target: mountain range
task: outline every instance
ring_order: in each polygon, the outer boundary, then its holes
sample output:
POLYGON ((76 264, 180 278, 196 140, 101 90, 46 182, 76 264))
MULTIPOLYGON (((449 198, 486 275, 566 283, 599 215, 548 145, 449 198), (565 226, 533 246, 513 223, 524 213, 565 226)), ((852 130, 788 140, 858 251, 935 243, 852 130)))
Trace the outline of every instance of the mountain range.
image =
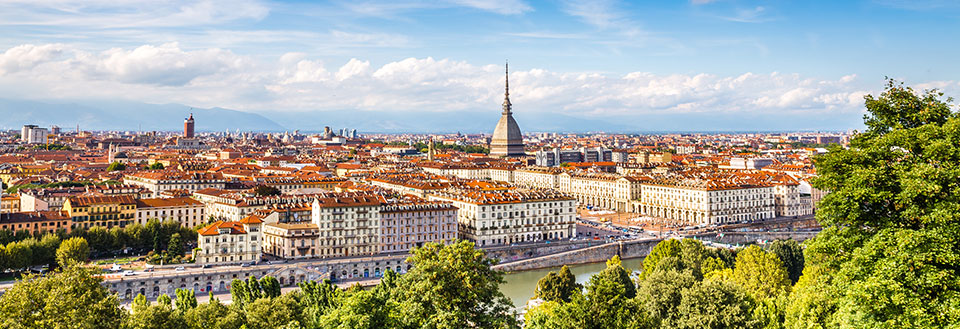
MULTIPOLYGON (((0 129, 18 129, 25 124, 34 124, 45 127, 58 124, 63 130, 73 130, 78 125, 82 130, 151 131, 181 131, 185 117, 194 114, 197 131, 250 131, 277 132, 299 130, 303 132, 319 132, 329 125, 332 129, 349 128, 368 133, 455 133, 491 133, 500 115, 499 108, 469 111, 434 112, 341 110, 295 111, 265 110, 250 112, 219 108, 196 108, 180 104, 154 104, 126 101, 47 101, 0 99, 0 129)), ((670 113, 600 116, 558 114, 545 111, 514 110, 514 116, 524 132, 656 132, 785 131, 844 130, 861 127, 859 115, 821 116, 797 114, 792 117, 783 114, 773 115, 733 113, 670 113)))

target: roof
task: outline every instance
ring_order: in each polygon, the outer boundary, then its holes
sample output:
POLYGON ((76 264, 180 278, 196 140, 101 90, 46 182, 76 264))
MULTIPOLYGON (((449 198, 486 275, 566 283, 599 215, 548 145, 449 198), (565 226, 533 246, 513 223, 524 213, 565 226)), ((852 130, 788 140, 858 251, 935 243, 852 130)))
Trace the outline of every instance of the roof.
POLYGON ((263 223, 263 222, 262 218, 256 215, 250 215, 240 220, 239 222, 243 224, 258 224, 263 223))
POLYGON ((136 200, 133 196, 125 195, 109 195, 105 196, 82 196, 70 197, 68 200, 73 207, 81 207, 102 204, 109 204, 118 203, 124 205, 136 204, 136 200))
POLYGON ((220 235, 219 229, 228 229, 231 231, 227 234, 245 234, 247 233, 240 222, 234 222, 218 221, 213 223, 198 230, 198 235, 209 236, 213 236, 220 235))
POLYGON ((136 200, 137 208, 148 208, 171 207, 201 206, 204 204, 203 203, 188 197, 177 197, 175 198, 160 198, 142 199, 136 200))

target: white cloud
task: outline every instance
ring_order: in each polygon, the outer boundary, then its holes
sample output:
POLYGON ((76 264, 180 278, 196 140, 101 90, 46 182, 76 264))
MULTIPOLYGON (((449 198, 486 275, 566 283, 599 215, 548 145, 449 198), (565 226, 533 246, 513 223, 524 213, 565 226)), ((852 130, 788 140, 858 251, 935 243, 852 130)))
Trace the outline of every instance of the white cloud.
POLYGON ((63 49, 62 45, 52 44, 38 46, 29 44, 14 47, 9 49, 0 55, 0 75, 7 73, 13 73, 22 70, 28 70, 32 69, 37 65, 52 60, 60 55, 63 49))
POLYGON ((620 10, 617 9, 614 0, 580 1, 567 0, 563 2, 563 10, 569 15, 577 17, 584 21, 585 23, 596 26, 600 28, 607 28, 624 21, 624 18, 620 10))
MULTIPOLYGON (((184 50, 174 43, 157 46, 146 45, 130 49, 113 49, 97 52, 82 51, 58 45, 27 45, 10 48, 0 54, 0 97, 17 98, 27 95, 35 99, 120 99, 159 103, 179 103, 205 107, 217 106, 246 110, 268 109, 297 111, 306 110, 347 109, 405 111, 497 110, 503 96, 503 68, 499 65, 479 65, 449 59, 409 58, 380 65, 356 57, 338 67, 331 67, 305 53, 288 53, 273 59, 253 59, 221 49, 184 50)), ((746 73, 735 76, 720 76, 709 74, 679 74, 663 75, 641 72, 616 75, 593 72, 555 72, 544 69, 517 70, 511 72, 511 97, 517 111, 607 115, 641 115, 649 113, 808 113, 814 115, 862 112, 862 95, 871 91, 860 86, 879 87, 881 82, 865 82, 852 75, 827 80, 782 73, 746 73)), ((929 86, 960 89, 960 84, 953 81, 936 81, 929 86)))

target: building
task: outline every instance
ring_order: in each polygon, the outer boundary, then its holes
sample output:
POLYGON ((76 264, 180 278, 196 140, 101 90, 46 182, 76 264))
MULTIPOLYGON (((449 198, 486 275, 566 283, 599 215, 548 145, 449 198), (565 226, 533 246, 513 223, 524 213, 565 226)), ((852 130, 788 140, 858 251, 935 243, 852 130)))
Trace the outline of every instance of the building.
POLYGON ((509 73, 508 66, 506 71, 505 92, 505 98, 502 107, 502 115, 494 131, 490 145, 490 155, 504 157, 523 156, 525 155, 523 139, 521 131, 516 121, 512 116, 512 105, 509 99, 509 73))
POLYGON ((20 202, 20 197, 16 195, 3 195, 0 199, 0 214, 12 213, 21 211, 20 202))
POLYGON ((184 130, 183 137, 188 138, 192 138, 195 136, 194 132, 195 122, 192 113, 191 113, 189 117, 185 119, 184 124, 184 130))
POLYGON ((132 223, 135 221, 137 201, 134 197, 127 195, 109 195, 107 196, 83 196, 71 197, 67 199, 63 206, 63 210, 71 217, 73 228, 88 228, 96 226, 101 226, 109 228, 116 226, 122 227, 132 223))
POLYGON ((641 181, 633 177, 626 177, 609 173, 581 173, 563 173, 559 175, 559 190, 576 198, 581 204, 586 206, 625 212, 633 209, 633 204, 640 200, 641 192, 641 181))
POLYGON ((285 222, 283 223, 272 223, 264 224, 263 229, 263 249, 265 253, 284 259, 293 259, 312 258, 317 257, 318 253, 317 245, 320 231, 317 225, 310 222, 285 222))
POLYGON ((406 201, 398 203, 384 205, 380 210, 381 221, 380 228, 380 252, 384 253, 395 252, 406 252, 415 247, 419 247, 428 242, 450 243, 456 240, 458 235, 457 209, 452 203, 441 202, 406 201))
POLYGON ((588 162, 627 162, 623 156, 623 152, 614 152, 612 150, 600 147, 594 148, 584 148, 569 150, 555 149, 538 151, 535 155, 536 161, 536 165, 540 166, 551 167, 559 166, 565 163, 588 162), (614 154, 618 156, 620 161, 614 161, 614 154))
POLYGON ((459 238, 472 240, 479 246, 493 246, 524 242, 565 239, 576 236, 576 214, 577 200, 560 192, 548 189, 528 190, 468 188, 458 188, 438 192, 429 196, 430 200, 450 202, 459 209, 457 213, 459 238))
POLYGON ((770 219, 776 216, 775 186, 779 183, 770 180, 770 173, 758 172, 723 171, 719 172, 699 172, 662 176, 641 183, 641 200, 636 211, 646 216, 669 219, 691 225, 726 223, 770 219))
POLYGON ((262 257, 261 242, 261 232, 262 220, 256 216, 248 216, 239 221, 217 221, 198 230, 198 250, 194 255, 197 263, 202 264, 249 263, 258 263, 262 257))
POLYGON ((317 253, 323 258, 365 255, 372 255, 378 253, 380 248, 380 206, 386 201, 379 195, 356 193, 342 193, 316 196, 312 205, 312 218, 311 222, 319 228, 318 247, 317 253))
POLYGON ((67 213, 59 211, 35 211, 31 212, 23 212, 5 213, 0 216, 0 230, 4 230, 13 232, 22 231, 26 231, 32 234, 36 234, 46 232, 54 232, 59 230, 63 230, 68 234, 71 230, 71 218, 67 213))
POLYGON ((532 188, 542 188, 559 189, 559 174, 563 172, 560 168, 550 167, 538 167, 531 166, 527 167, 521 168, 514 172, 514 184, 525 187, 532 188))
POLYGON ((21 139, 23 143, 32 144, 48 144, 48 132, 46 128, 41 128, 36 125, 23 125, 21 132, 21 139))
POLYGON ((160 197, 162 191, 175 190, 184 190, 190 193, 209 188, 223 189, 227 181, 221 173, 193 172, 185 172, 174 170, 165 170, 161 171, 145 171, 124 175, 124 184, 136 185, 147 189, 152 192, 152 197, 160 197))
POLYGON ((193 228, 198 226, 205 222, 205 206, 203 203, 188 197, 175 197, 173 198, 160 198, 142 199, 136 200, 136 223, 142 225, 146 224, 149 219, 158 219, 161 221, 171 220, 177 222, 183 227, 193 228))

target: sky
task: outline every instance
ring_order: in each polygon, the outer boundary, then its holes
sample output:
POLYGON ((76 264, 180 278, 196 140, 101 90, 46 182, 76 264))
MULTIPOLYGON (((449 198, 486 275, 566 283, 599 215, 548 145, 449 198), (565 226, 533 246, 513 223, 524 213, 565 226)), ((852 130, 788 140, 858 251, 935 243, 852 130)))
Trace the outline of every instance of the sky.
POLYGON ((957 34, 960 30, 960 0, 774 1, 704 0, 682 1, 548 1, 514 0, 349 1, 171 0, 141 1, 113 0, 0 0, 0 98, 36 100, 116 100, 226 108, 254 112, 281 111, 317 115, 333 110, 412 112, 486 111, 497 116, 503 98, 504 62, 510 60, 511 99, 515 110, 585 117, 630 117, 673 115, 783 118, 816 117, 859 118, 863 113, 863 95, 879 93, 887 76, 921 89, 938 88, 960 97, 957 34))

